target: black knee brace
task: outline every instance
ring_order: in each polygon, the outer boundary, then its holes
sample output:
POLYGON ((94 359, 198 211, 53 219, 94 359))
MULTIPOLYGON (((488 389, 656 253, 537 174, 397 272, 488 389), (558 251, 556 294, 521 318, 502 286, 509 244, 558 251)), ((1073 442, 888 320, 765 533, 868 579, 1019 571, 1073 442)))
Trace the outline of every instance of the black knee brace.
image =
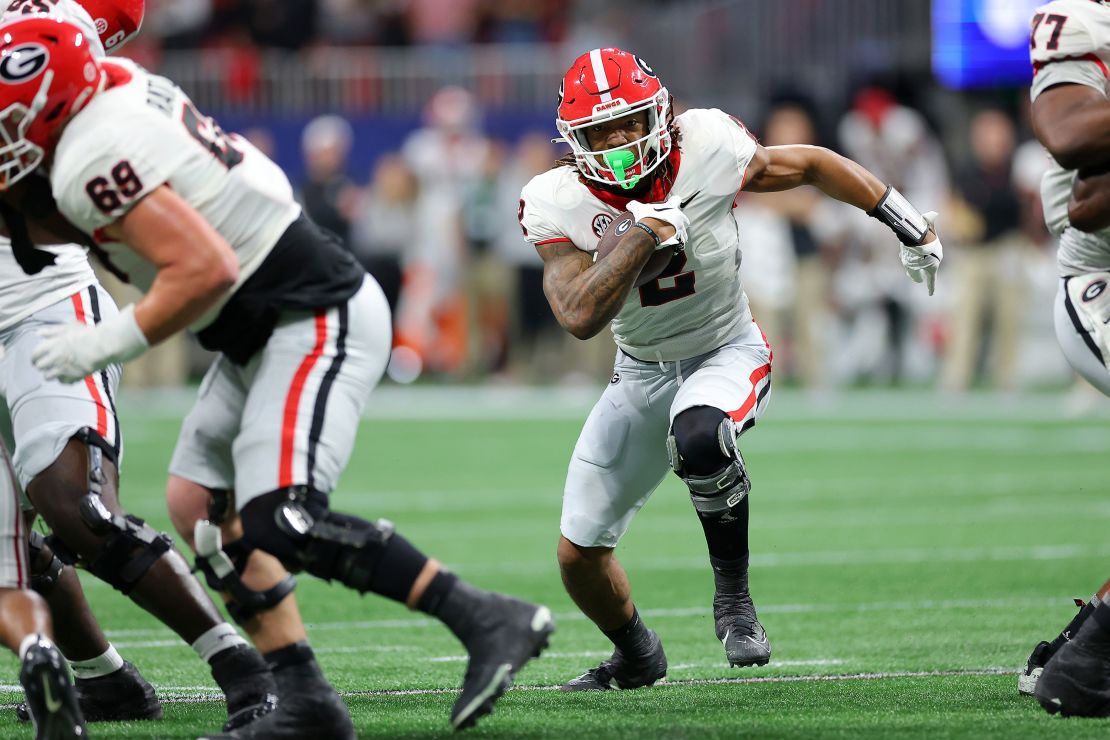
POLYGON ((296 581, 290 574, 270 588, 262 591, 251 589, 243 583, 240 576, 245 570, 252 548, 242 539, 223 545, 219 527, 208 520, 197 523, 194 532, 194 541, 197 553, 195 570, 202 572, 210 588, 228 594, 230 599, 226 604, 228 612, 235 621, 241 624, 246 622, 260 612, 273 608, 295 589, 296 581))
POLYGON ((252 501, 240 512, 246 538, 250 544, 275 556, 291 571, 302 570, 329 581, 334 579, 361 592, 369 592, 376 568, 395 530, 391 521, 380 519, 374 523, 329 511, 327 494, 303 486, 270 492, 252 501))
POLYGON ((45 597, 53 590, 61 576, 65 566, 61 559, 47 546, 44 536, 37 531, 31 530, 29 537, 28 545, 31 568, 30 586, 34 591, 45 597), (49 555, 49 560, 44 556, 44 549, 49 555))
POLYGON ((734 422, 721 409, 705 406, 696 406, 677 414, 667 441, 668 453, 672 469, 686 483, 694 506, 700 517, 719 518, 726 516, 749 492, 751 486, 742 457, 736 445, 736 430, 734 422))
MULTIPOLYGON (((95 534, 106 538, 94 555, 79 558, 88 571, 123 593, 128 593, 158 559, 172 547, 172 541, 168 535, 153 529, 140 518, 130 515, 120 515, 110 512, 103 504, 101 493, 105 478, 103 470, 103 457, 111 447, 94 431, 85 429, 75 437, 85 443, 89 458, 88 471, 89 492, 82 497, 79 506, 79 513, 85 525, 95 534)), ((71 564, 77 561, 77 554, 53 536, 47 540, 61 561, 71 564)))

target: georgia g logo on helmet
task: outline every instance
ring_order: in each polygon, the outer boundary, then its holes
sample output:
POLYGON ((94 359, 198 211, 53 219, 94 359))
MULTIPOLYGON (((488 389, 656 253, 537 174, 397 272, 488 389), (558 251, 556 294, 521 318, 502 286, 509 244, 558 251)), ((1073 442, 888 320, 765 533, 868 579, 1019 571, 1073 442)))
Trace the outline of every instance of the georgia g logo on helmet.
POLYGON ((45 46, 34 42, 23 44, 14 48, 0 60, 0 83, 15 85, 21 84, 35 77, 45 69, 49 60, 49 53, 45 46))

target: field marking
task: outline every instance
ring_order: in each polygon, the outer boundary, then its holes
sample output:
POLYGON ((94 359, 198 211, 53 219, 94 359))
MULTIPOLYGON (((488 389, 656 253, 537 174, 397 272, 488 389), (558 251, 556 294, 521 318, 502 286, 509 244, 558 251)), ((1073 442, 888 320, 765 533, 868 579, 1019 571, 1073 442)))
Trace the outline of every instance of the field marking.
MULTIPOLYGON (((862 613, 877 611, 922 611, 964 609, 972 610, 989 609, 1028 608, 1059 609, 1064 612, 1074 608, 1068 599, 1057 596, 1018 598, 878 601, 854 603, 807 602, 758 605, 759 612, 765 614, 797 614, 837 612, 862 613)), ((415 628, 443 626, 438 620, 421 617, 407 619, 356 620, 307 623, 309 634, 336 631, 396 629, 409 630, 415 628)), ((139 628, 129 629, 105 630, 107 635, 118 648, 141 649, 148 647, 186 646, 183 641, 172 639, 147 640, 134 642, 116 641, 116 638, 168 636, 172 634, 165 628, 139 628)), ((707 606, 690 607, 648 608, 639 611, 645 618, 684 618, 710 616, 713 610, 707 606)), ((318 652, 357 652, 377 649, 404 651, 400 646, 374 648, 376 647, 327 647, 313 648, 318 652)), ((554 613, 556 621, 587 621, 586 616, 577 610, 554 613)))
MULTIPOLYGON (((653 686, 655 690, 686 686, 765 684, 811 682, 872 681, 958 677, 978 677, 1017 674, 1018 668, 987 667, 972 669, 921 671, 897 671, 842 674, 819 674, 776 676, 755 676, 664 680, 653 686)), ((184 703, 223 702, 223 696, 213 692, 213 687, 199 686, 155 686, 163 703, 184 703)), ((343 697, 381 697, 438 695, 457 694, 459 689, 452 688, 359 690, 338 692, 343 697)), ((560 685, 516 685, 511 691, 559 691, 560 685)), ((18 685, 0 685, 0 692, 22 692, 22 687, 18 685)), ((17 703, 0 704, 0 709, 15 709, 17 703)))

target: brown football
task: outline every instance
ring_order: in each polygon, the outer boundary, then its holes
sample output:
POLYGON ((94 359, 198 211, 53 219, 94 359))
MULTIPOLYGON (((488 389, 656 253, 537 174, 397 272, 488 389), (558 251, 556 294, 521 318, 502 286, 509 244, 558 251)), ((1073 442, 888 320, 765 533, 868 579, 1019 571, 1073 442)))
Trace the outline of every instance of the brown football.
MULTIPOLYGON (((615 249, 617 245, 628 233, 635 221, 634 217, 630 211, 624 211, 616 216, 605 229, 597 245, 597 259, 601 260, 615 249)), ((674 255, 671 249, 661 249, 655 251, 648 260, 634 283, 635 287, 639 287, 656 279, 667 267, 674 255)))

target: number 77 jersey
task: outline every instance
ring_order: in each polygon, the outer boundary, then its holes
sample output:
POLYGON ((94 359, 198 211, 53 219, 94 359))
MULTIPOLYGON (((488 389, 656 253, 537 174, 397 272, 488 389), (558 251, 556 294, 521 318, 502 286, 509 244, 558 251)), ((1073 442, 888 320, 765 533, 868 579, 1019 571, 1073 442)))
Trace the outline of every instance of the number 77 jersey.
MULTIPOLYGON (((733 207, 750 161, 756 151, 756 144, 739 121, 717 109, 690 109, 674 120, 682 139, 670 156, 672 169, 677 170, 668 192, 654 192, 643 199, 655 202, 677 194, 690 222, 686 247, 655 280, 633 290, 611 325, 616 344, 628 355, 644 361, 670 361, 692 357, 724 345, 752 322, 740 280, 741 253, 733 207)), ((544 245, 567 241, 583 251, 594 252, 600 237, 614 216, 625 209, 628 199, 586 184, 573 166, 559 166, 535 177, 522 191, 519 215, 525 238, 542 250, 544 245)))
MULTIPOLYGON (((110 267, 144 291, 148 290, 158 269, 124 245, 110 241, 103 228, 121 219, 135 203, 164 184, 191 205, 232 247, 240 264, 236 290, 257 270, 285 230, 301 214, 288 179, 278 167, 242 137, 225 134, 212 119, 202 115, 178 86, 126 59, 101 60, 108 77, 108 88, 94 97, 66 126, 56 148, 49 178, 60 213, 98 242, 110 267)), ((193 326, 200 329, 215 319, 222 304, 212 309, 193 326)))

